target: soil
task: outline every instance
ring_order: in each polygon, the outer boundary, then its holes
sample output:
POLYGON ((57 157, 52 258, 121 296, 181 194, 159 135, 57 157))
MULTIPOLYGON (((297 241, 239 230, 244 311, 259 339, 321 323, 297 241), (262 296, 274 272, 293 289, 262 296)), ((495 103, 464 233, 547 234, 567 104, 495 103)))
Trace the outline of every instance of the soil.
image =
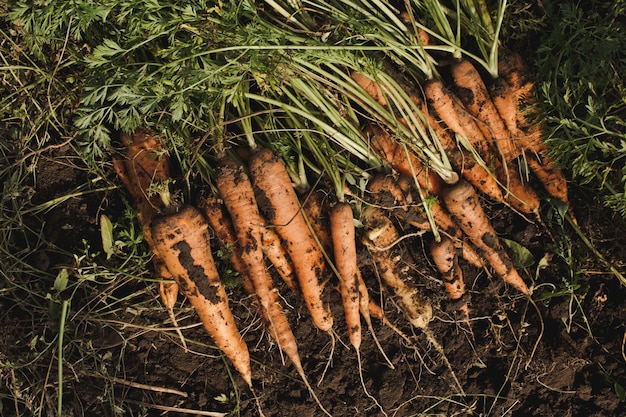
MULTIPOLYGON (((544 266, 538 272, 536 264, 523 271, 526 279, 536 278, 534 294, 540 315, 521 294, 478 269, 462 264, 469 291, 470 323, 465 322, 444 293, 427 253, 429 235, 404 240, 413 256, 406 260, 417 283, 432 300, 435 316, 429 327, 450 364, 421 331, 411 328, 386 292, 381 292, 367 253, 361 255, 364 274, 373 296, 382 301, 389 321, 409 337, 408 341, 380 322, 374 321, 375 334, 394 368, 385 361, 370 332, 365 330, 361 350, 363 383, 360 379, 357 356, 348 343, 339 294, 328 287, 327 300, 335 316, 335 336, 316 331, 301 301, 278 283, 299 346, 304 368, 323 406, 334 416, 451 416, 460 415, 525 417, 536 416, 595 416, 626 415, 624 392, 626 377, 624 346, 626 339, 625 289, 583 245, 568 225, 563 225, 571 241, 558 234, 558 222, 550 220, 555 240, 542 225, 529 222, 504 207, 487 207, 500 236, 519 242, 544 266)), ((96 415, 101 416, 211 415, 206 412, 230 412, 237 407, 240 416, 257 416, 259 405, 266 416, 323 416, 290 363, 284 363, 278 347, 269 339, 252 304, 239 285, 228 286, 231 305, 253 358, 254 387, 259 402, 226 360, 220 356, 181 295, 176 313, 191 351, 185 352, 172 328, 167 312, 160 306, 155 283, 121 274, 111 284, 98 287, 98 291, 112 291, 121 304, 97 307, 108 311, 106 323, 89 315, 99 294, 88 292, 74 295, 65 332, 63 395, 64 416, 96 415)), ((0 323, 0 363, 23 364, 13 370, 2 369, 2 415, 27 415, 39 406, 53 415, 56 408, 57 373, 56 348, 37 349, 54 339, 56 328, 49 318, 34 316, 28 307, 2 295, 3 319, 0 323), (33 358, 33 351, 44 351, 28 365, 23 358, 33 358)), ((86 244, 101 253, 98 215, 105 212, 112 219, 121 218, 123 190, 82 194, 67 200, 37 218, 24 218, 34 230, 41 226, 44 245, 29 258, 30 265, 54 277, 61 266, 71 265, 74 260, 66 254, 81 253, 86 244)), ((572 205, 580 226, 595 247, 623 271, 626 247, 625 228, 583 189, 572 185, 572 205)), ((39 160, 32 202, 38 204, 65 194, 94 177, 76 162, 70 148, 53 150, 39 160)), ((124 266, 122 258, 108 260, 100 253, 93 260, 113 271, 124 266)), ((42 280, 41 291, 44 296, 52 283, 42 280)), ((150 264, 146 266, 144 277, 150 277, 150 264)), ((545 219, 552 214, 546 202, 545 219)))

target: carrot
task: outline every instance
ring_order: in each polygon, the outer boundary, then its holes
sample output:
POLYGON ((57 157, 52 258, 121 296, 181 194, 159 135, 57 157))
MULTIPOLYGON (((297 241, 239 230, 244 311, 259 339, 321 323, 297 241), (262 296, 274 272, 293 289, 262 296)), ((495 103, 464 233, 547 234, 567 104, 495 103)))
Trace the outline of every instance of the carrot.
POLYGON ((242 279, 242 283, 244 288, 248 294, 254 295, 254 288, 252 283, 243 264, 242 257, 242 249, 237 240, 232 222, 223 204, 219 202, 215 196, 209 196, 200 200, 198 207, 207 219, 210 225, 215 232, 220 243, 225 246, 230 247, 232 254, 230 261, 234 269, 242 279))
POLYGON ((351 78, 370 96, 376 100, 380 105, 384 106, 388 105, 381 88, 374 80, 373 80, 365 75, 355 71, 350 74, 351 78))
POLYGON ((358 352, 361 344, 362 334, 360 318, 359 269, 357 262, 355 231, 352 209, 348 203, 338 202, 332 208, 330 214, 330 228, 332 239, 335 265, 339 273, 341 294, 348 330, 349 340, 358 352))
POLYGON ((202 321, 205 328, 220 349, 231 361, 248 385, 252 387, 250 359, 248 349, 238 330, 233 316, 228 304, 227 294, 219 278, 217 270, 211 254, 208 226, 200 211, 187 205, 177 212, 154 220, 151 228, 157 250, 161 254, 168 269, 173 275, 182 291, 187 297, 202 321))
MULTIPOLYGON (((510 132, 493 102, 488 89, 475 66, 467 59, 457 60, 452 66, 451 70, 458 96, 470 113, 480 122, 479 126, 483 132, 484 137, 491 141, 503 155, 510 155, 516 151, 516 145, 513 140, 511 132, 510 132)), ((510 158, 505 157, 505 161, 510 161, 510 158)))
POLYGON ((363 219, 368 228, 363 240, 369 250, 377 268, 378 273, 385 287, 391 291, 408 321, 415 327, 421 330, 431 344, 437 349, 448 368, 458 388, 463 393, 463 389, 455 374, 443 348, 430 329, 429 324, 434 316, 431 301, 421 293, 408 274, 408 269, 401 263, 409 256, 398 246, 390 247, 398 240, 399 236, 397 230, 389 218, 376 208, 368 207, 363 212, 363 219))
POLYGON ((530 296, 530 290, 517 271, 500 242, 480 203, 478 195, 472 186, 464 180, 445 190, 443 196, 446 206, 470 240, 479 250, 497 275, 528 297, 530 296))
POLYGON ((282 307, 278 300, 278 295, 274 288, 271 277, 264 261, 262 246, 262 225, 264 221, 260 213, 251 181, 244 169, 231 160, 221 159, 218 164, 216 176, 216 185, 229 212, 233 223, 238 242, 242 249, 241 258, 252 283, 262 309, 262 316, 265 320, 271 335, 278 344, 282 352, 286 353, 313 397, 325 414, 330 415, 323 407, 309 383, 301 363, 297 343, 282 307))
POLYGON ((333 318, 329 308, 322 302, 323 286, 319 281, 320 274, 324 267, 324 261, 323 254, 314 237, 300 208, 300 204, 285 167, 277 155, 269 149, 261 149, 252 155, 249 162, 250 171, 253 182, 258 191, 258 201, 269 223, 274 226, 287 246, 287 250, 294 265, 304 299, 316 327, 323 331, 331 331, 333 324, 333 318))
POLYGON ((367 290, 361 275, 357 261, 356 236, 352 209, 347 202, 338 202, 331 208, 330 217, 330 227, 334 256, 334 261, 340 280, 340 289, 348 332, 349 339, 356 352, 361 382, 366 395, 373 399, 382 412, 386 414, 378 402, 368 391, 363 380, 362 365, 360 349, 362 339, 361 318, 362 309, 366 308, 365 315, 369 316, 369 303, 364 300, 361 304, 361 296, 366 297, 367 290))
POLYGON ((171 173, 169 158, 163 152, 162 145, 157 135, 146 130, 140 130, 133 134, 123 133, 120 138, 125 148, 125 155, 123 159, 117 159, 113 160, 114 169, 128 190, 138 211, 138 219, 144 234, 144 238, 148 244, 153 254, 153 262, 156 278, 160 280, 159 285, 159 291, 160 297, 185 349, 187 349, 185 340, 178 326, 173 309, 176 302, 179 290, 177 284, 155 248, 150 227, 153 218, 164 209, 167 202, 162 200, 157 194, 151 194, 151 187, 160 182, 166 182, 170 179, 171 173))
POLYGON ((413 326, 422 329, 427 327, 432 318, 432 307, 430 301, 419 292, 416 287, 409 284, 410 280, 406 277, 401 277, 408 272, 401 264, 403 258, 402 253, 392 247, 399 238, 397 230, 391 221, 379 210, 369 206, 363 212, 363 218, 368 227, 364 242, 369 249, 380 273, 383 283, 390 288, 400 304, 404 313, 413 326))
POLYGON ((489 148, 489 144, 474 119, 463 106, 458 99, 449 89, 445 87, 442 81, 438 79, 430 79, 424 85, 424 90, 428 104, 432 108, 436 115, 441 120, 454 132, 465 139, 488 164, 491 152, 489 148))
POLYGON ((439 242, 433 241, 430 247, 431 256, 438 270, 444 279, 444 285, 449 295, 451 300, 456 301, 461 299, 465 294, 465 283, 458 263, 456 249, 449 238, 445 237, 439 242))

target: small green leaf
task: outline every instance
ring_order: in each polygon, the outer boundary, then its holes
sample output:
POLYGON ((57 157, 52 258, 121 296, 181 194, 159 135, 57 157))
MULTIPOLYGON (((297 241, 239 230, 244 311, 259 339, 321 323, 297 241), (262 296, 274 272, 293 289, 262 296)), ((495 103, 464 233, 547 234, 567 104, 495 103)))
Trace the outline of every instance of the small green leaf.
POLYGON ((106 215, 102 214, 100 217, 100 227, 103 249, 107 256, 107 260, 111 258, 115 251, 114 247, 113 230, 113 226, 111 221, 106 215))
POLYGON ((64 269, 60 270, 55 279, 54 284, 54 289, 59 292, 64 291, 67 287, 67 285, 69 280, 69 276, 68 272, 66 268, 62 268, 64 269))
POLYGON ((528 249, 516 242, 512 240, 501 238, 502 243, 508 247, 511 251, 513 255, 513 261, 516 267, 522 269, 527 268, 535 264, 535 260, 532 254, 528 249))
POLYGON ((617 396, 621 402, 624 402, 626 399, 626 393, 623 386, 617 382, 615 382, 614 385, 614 390, 617 396))

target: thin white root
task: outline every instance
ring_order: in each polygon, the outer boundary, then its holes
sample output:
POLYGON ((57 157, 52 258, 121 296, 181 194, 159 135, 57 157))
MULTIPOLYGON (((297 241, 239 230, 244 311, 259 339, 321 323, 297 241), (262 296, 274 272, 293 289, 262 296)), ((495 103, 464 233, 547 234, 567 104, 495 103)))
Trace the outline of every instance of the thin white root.
POLYGON ((176 332, 177 333, 179 337, 185 353, 186 353, 190 352, 187 346, 186 341, 178 324, 173 309, 168 307, 167 309, 170 320, 171 320, 176 332))

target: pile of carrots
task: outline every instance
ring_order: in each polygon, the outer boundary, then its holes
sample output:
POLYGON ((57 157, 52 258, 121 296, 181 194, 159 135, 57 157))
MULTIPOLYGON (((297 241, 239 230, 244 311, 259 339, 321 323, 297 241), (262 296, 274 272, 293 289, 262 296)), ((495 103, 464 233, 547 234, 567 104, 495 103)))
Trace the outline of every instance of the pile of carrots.
MULTIPOLYGON (((453 184, 446 183, 408 148, 394 139, 392 130, 375 124, 363 128, 372 150, 389 162, 389 172, 372 176, 357 211, 348 198, 334 198, 332 192, 297 194, 280 155, 267 148, 248 149, 243 160, 220 155, 215 158, 214 187, 193 206, 168 201, 170 172, 168 159, 156 137, 145 132, 122 136, 126 154, 114 163, 117 171, 135 201, 146 238, 153 252, 156 276, 161 280, 161 297, 171 312, 178 292, 187 297, 218 347, 231 361, 249 387, 253 388, 249 353, 230 310, 228 298, 211 253, 212 238, 232 249, 231 261, 270 334, 317 400, 303 369, 296 340, 276 289, 278 276, 306 306, 315 327, 335 339, 336 322, 329 307, 327 291, 338 290, 342 300, 348 340, 358 354, 362 338, 362 319, 373 335, 372 317, 385 321, 382 307, 373 301, 356 258, 358 250, 369 250, 376 271, 388 293, 398 301, 409 322, 438 346, 429 329, 433 308, 406 270, 400 265, 402 241, 397 222, 436 236, 430 247, 433 263, 441 275, 445 290, 467 318, 470 313, 462 270, 463 262, 494 273, 531 301, 531 289, 518 272, 483 209, 484 199, 507 206, 528 217, 539 216, 540 199, 527 178, 532 173, 548 195, 568 204, 566 178, 549 158, 541 136, 541 125, 532 118, 532 83, 519 55, 507 54, 501 60, 500 78, 487 84, 469 60, 460 60, 449 65, 451 84, 433 79, 407 92, 422 111, 424 126, 438 138, 460 179, 453 184), (154 184, 161 184, 161 194, 155 195, 154 184)), ((388 104, 375 81, 355 72, 351 77, 383 106, 388 104)), ((318 401, 321 410, 329 414, 318 401)))

